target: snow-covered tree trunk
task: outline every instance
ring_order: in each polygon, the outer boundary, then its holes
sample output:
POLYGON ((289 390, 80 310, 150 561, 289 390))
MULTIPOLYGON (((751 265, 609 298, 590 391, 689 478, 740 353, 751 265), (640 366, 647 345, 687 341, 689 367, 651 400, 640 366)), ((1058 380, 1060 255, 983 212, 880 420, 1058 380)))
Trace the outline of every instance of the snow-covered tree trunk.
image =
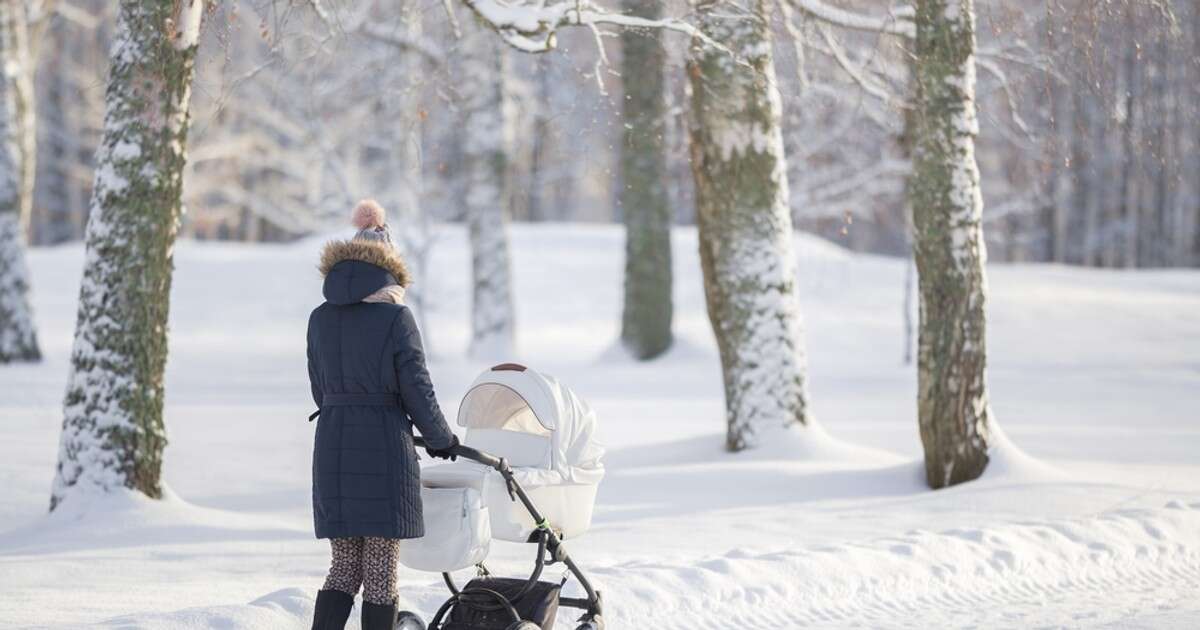
POLYGON ((24 0, 0 1, 0 364, 40 360, 41 356, 29 299, 30 279, 25 259, 26 228, 32 205, 35 159, 33 89, 31 80, 33 71, 28 28, 29 23, 24 0))
POLYGON ((471 18, 463 22, 464 34, 460 44, 461 60, 460 101, 463 135, 463 175, 466 179, 465 201, 472 260, 472 338, 469 352, 473 356, 492 359, 506 358, 513 352, 515 337, 515 319, 512 292, 512 278, 508 231, 509 201, 508 158, 513 139, 514 111, 507 84, 509 68, 508 52, 495 34, 471 18))
MULTIPOLYGON (((626 232, 622 342, 629 352, 638 359, 650 359, 666 351, 672 342, 672 279, 670 231, 672 214, 667 193, 667 169, 665 137, 666 97, 663 78, 665 57, 659 28, 640 31, 622 30, 623 139, 620 148, 620 186, 618 197, 626 232)), ((659 18, 660 6, 657 1, 625 0, 626 13, 653 20, 659 18)))
POLYGON ((808 423, 805 365, 801 319, 795 293, 793 234, 788 198, 789 193, 781 128, 781 105, 774 69, 769 21, 770 0, 750 0, 732 8, 728 2, 706 1, 696 3, 700 29, 734 55, 694 39, 688 65, 691 105, 690 144, 707 308, 721 356, 726 400, 727 448, 733 452, 767 443, 779 432, 808 423))
POLYGON ((984 267, 986 255, 982 231, 982 199, 974 147, 978 126, 975 108, 975 23, 973 0, 918 0, 916 4, 916 30, 917 132, 910 192, 914 218, 915 257, 919 272, 920 320, 918 359, 918 413, 928 484, 938 488, 977 478, 986 468, 992 417, 986 384, 985 317, 986 278, 984 267))
POLYGON ((204 7, 204 0, 121 0, 107 88, 103 139, 97 152, 95 182, 86 234, 86 254, 57 471, 51 497, 51 510, 77 492, 105 492, 125 487, 158 499, 162 493, 160 474, 166 436, 162 415, 169 297, 173 267, 172 250, 181 215, 181 192, 193 68, 204 7))

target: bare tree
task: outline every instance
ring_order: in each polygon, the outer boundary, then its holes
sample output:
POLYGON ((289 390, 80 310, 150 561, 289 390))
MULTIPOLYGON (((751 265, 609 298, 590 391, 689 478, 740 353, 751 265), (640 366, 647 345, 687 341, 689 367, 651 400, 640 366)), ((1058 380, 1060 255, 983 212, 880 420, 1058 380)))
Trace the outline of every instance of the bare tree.
POLYGON ((914 223, 914 251, 919 274, 920 320, 918 359, 918 418, 924 451, 927 482, 935 489, 978 478, 986 466, 993 419, 987 392, 985 310, 986 293, 985 252, 982 230, 982 199, 974 142, 979 130, 975 106, 975 12, 973 0, 918 0, 915 13, 916 41, 914 65, 917 91, 914 163, 910 186, 914 223))
MULTIPOLYGON (((620 148, 620 182, 618 200, 626 231, 623 314, 621 337, 625 348, 637 359, 650 359, 666 351, 672 342, 671 208, 667 193, 667 165, 665 140, 666 106, 664 75, 665 54, 659 29, 633 30, 622 30, 622 107, 624 123, 620 148)), ((651 20, 659 19, 661 7, 658 1, 626 0, 627 13, 651 20)))
POLYGON ((493 34, 473 20, 464 20, 464 33, 460 43, 462 79, 459 89, 462 120, 466 210, 472 257, 472 335, 470 353, 475 356, 501 358, 512 354, 515 341, 515 321, 508 233, 509 193, 508 161, 513 139, 513 111, 507 83, 508 63, 507 52, 493 34))

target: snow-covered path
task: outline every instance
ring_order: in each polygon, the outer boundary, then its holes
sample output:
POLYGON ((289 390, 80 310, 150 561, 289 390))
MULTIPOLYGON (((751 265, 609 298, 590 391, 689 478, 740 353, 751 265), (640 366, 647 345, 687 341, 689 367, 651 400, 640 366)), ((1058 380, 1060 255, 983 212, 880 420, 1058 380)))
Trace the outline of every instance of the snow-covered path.
MULTIPOLYGON (((648 365, 633 364, 610 352, 619 316, 621 232, 608 227, 518 226, 514 233, 521 359, 570 383, 600 410, 609 466, 592 531, 568 546, 605 593, 610 628, 977 627, 1200 628, 1200 322, 1200 272, 1104 272, 1045 266, 994 267, 990 308, 993 400, 999 422, 1018 449, 1002 449, 985 481, 934 493, 920 484, 912 369, 900 365, 902 262, 848 254, 814 238, 798 238, 803 305, 807 319, 814 409, 829 435, 742 457, 722 454, 720 377, 701 297, 693 231, 676 233, 678 346, 668 357, 648 365)), ((326 546, 311 537, 307 491, 311 431, 303 359, 303 324, 319 289, 313 264, 316 241, 286 246, 180 245, 168 380, 166 478, 177 498, 156 503, 129 497, 45 518, 82 253, 77 246, 33 251, 36 309, 49 359, 44 366, 0 369, 0 628, 303 628, 326 563, 326 546)), ((450 411, 480 366, 460 358, 467 339, 466 255, 462 230, 446 228, 435 257, 438 284, 427 287, 437 306, 425 322, 436 386, 450 411)), ((445 596, 437 576, 405 571, 401 589, 406 604, 428 615, 445 596)), ((530 549, 500 544, 489 564, 513 575, 528 570, 530 549)))
POLYGON ((660 597, 648 602, 653 613, 628 627, 685 628, 774 628, 848 626, 879 628, 975 627, 979 628, 1090 625, 1141 617, 1182 606, 1197 607, 1195 587, 1200 583, 1200 503, 1169 517, 1157 511, 1118 512, 1088 519, 1020 523, 933 533, 918 531, 861 544, 845 544, 754 554, 737 549, 683 568, 636 561, 603 570, 605 574, 620 581, 620 592, 635 595, 642 590, 663 593, 696 593, 692 598, 660 597))

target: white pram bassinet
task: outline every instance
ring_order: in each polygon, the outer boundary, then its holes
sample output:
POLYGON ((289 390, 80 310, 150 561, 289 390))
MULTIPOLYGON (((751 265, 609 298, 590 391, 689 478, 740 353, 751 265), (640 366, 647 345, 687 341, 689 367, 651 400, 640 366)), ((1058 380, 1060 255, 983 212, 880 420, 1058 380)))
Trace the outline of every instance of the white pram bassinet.
MULTIPOLYGON (((543 516, 547 526, 561 539, 578 537, 590 527, 598 484, 604 476, 603 449, 595 440, 596 416, 590 406, 556 379, 515 364, 502 364, 484 372, 474 381, 460 404, 456 423, 467 430, 462 444, 506 461, 514 478, 543 516)), ((487 555, 490 537, 511 542, 529 542, 538 526, 522 502, 517 500, 501 472, 496 468, 463 458, 453 463, 422 468, 422 500, 425 505, 426 537, 404 542, 400 561, 413 568, 432 571, 451 571, 479 563, 487 555)))

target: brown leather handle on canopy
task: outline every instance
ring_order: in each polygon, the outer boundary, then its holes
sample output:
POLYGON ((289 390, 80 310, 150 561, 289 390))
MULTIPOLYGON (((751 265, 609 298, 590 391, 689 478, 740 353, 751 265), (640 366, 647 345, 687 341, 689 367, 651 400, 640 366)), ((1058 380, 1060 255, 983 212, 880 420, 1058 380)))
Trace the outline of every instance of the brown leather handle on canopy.
POLYGON ((502 363, 491 368, 491 371, 510 371, 523 372, 527 370, 526 366, 516 363, 502 363))

